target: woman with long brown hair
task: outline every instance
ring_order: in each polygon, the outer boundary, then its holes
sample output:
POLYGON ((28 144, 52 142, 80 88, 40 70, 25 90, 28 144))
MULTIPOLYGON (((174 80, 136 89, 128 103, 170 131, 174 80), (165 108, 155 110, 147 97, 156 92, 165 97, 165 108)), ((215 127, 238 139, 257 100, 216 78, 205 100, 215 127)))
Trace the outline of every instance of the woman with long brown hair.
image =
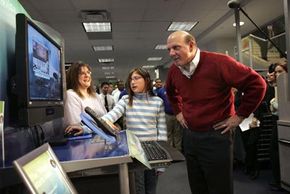
POLYGON ((80 131, 74 135, 81 134, 84 129, 88 133, 88 128, 81 125, 81 120, 80 116, 81 112, 84 112, 85 107, 89 107, 95 111, 99 116, 105 115, 107 111, 101 101, 101 99, 94 89, 92 84, 91 69, 89 65, 82 62, 78 62, 71 65, 67 72, 66 76, 67 84, 67 88, 65 104, 64 109, 64 116, 65 124, 67 127, 64 131, 69 132, 74 129, 80 131))

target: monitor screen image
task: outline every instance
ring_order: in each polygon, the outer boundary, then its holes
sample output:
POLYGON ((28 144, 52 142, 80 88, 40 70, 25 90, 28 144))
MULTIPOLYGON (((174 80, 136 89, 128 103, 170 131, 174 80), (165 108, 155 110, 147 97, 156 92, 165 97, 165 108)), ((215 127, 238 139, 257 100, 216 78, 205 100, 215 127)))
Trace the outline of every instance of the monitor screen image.
POLYGON ((60 165, 55 155, 52 150, 48 144, 44 144, 44 145, 18 159, 14 161, 14 165, 20 175, 26 186, 27 186, 31 193, 50 194, 57 193, 66 194, 70 194, 77 193, 74 187, 64 171, 60 165))
POLYGON ((33 25, 28 24, 28 48, 29 80, 29 100, 61 100, 62 96, 60 91, 62 90, 61 83, 61 55, 60 48, 57 47, 32 26, 33 25))

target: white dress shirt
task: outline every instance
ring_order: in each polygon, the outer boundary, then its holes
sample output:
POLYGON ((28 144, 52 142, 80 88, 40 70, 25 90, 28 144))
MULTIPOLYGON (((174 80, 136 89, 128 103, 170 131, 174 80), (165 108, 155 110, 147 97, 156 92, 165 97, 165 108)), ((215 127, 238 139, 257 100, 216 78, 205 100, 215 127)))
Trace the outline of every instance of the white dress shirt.
MULTIPOLYGON (((115 101, 112 95, 108 94, 106 95, 107 97, 109 111, 112 110, 115 105, 115 101)), ((104 98, 105 100, 105 95, 102 93, 100 94, 101 100, 103 105, 105 106, 105 101, 104 98)))
POLYGON ((189 71, 182 67, 178 66, 178 67, 182 73, 183 74, 188 78, 190 79, 193 74, 195 71, 195 70, 197 67, 200 60, 200 49, 197 48, 196 54, 192 61, 190 62, 189 71))

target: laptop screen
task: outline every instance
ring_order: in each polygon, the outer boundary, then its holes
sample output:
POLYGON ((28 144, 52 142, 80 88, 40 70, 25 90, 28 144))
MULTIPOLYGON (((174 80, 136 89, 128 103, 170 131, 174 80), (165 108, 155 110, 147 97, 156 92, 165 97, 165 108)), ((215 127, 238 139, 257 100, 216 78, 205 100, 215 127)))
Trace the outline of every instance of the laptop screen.
POLYGON ((27 186, 31 193, 35 193, 46 194, 53 193, 72 194, 77 193, 71 182, 62 168, 58 160, 52 150, 49 144, 45 144, 16 160, 13 163, 25 184, 27 186))

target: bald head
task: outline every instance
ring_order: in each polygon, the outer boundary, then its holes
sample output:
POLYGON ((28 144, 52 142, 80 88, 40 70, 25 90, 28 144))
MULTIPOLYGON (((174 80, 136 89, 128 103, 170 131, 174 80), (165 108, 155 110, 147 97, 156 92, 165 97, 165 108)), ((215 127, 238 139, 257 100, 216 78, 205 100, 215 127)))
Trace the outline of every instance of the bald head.
POLYGON ((167 46, 169 53, 170 57, 174 60, 175 64, 179 66, 186 67, 193 59, 196 53, 197 47, 195 39, 192 35, 185 31, 176 31, 169 35, 169 36, 167 40, 167 46))
POLYGON ((184 40, 186 44, 187 43, 191 41, 195 43, 196 45, 196 41, 194 37, 194 36, 189 33, 185 31, 176 31, 172 33, 171 33, 168 38, 167 41, 171 39, 174 39, 179 38, 184 40))

